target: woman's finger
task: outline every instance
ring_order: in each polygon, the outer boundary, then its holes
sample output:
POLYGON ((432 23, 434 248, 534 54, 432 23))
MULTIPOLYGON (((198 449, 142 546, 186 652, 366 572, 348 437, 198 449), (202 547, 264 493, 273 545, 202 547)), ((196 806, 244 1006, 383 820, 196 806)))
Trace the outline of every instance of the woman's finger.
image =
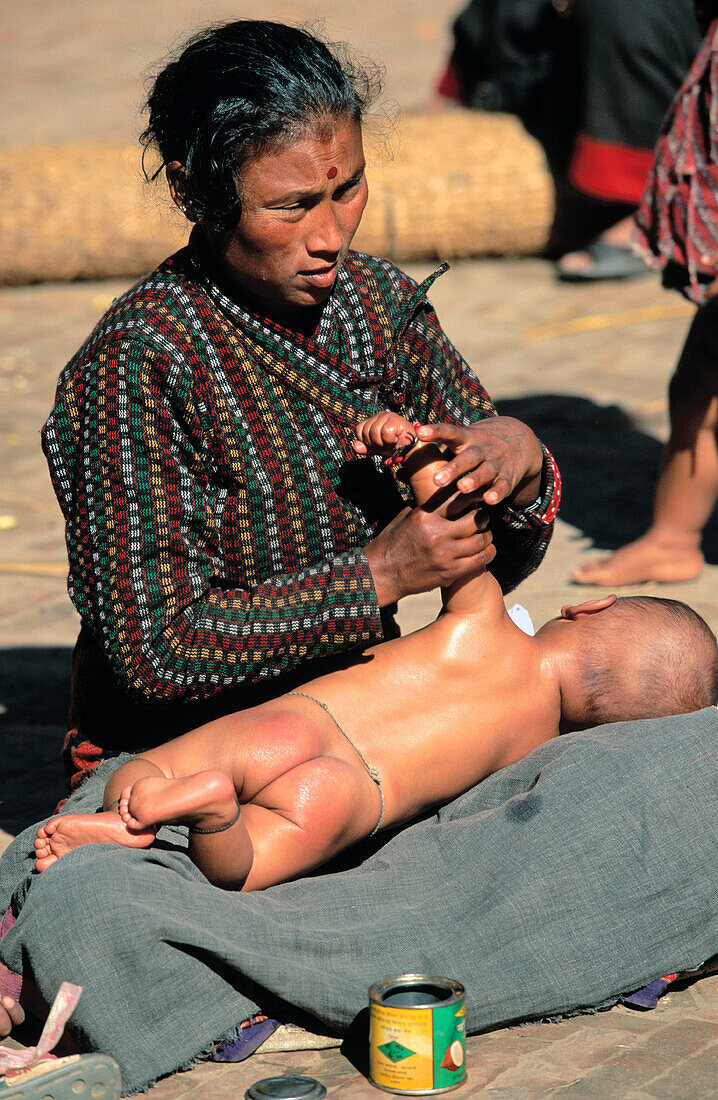
MULTIPOLYGON (((434 479, 438 485, 444 485, 456 482, 461 478, 475 471, 489 456, 479 447, 473 445, 466 448, 454 456, 437 474, 434 479)), ((478 487, 472 484, 471 488, 478 487)))
POLYGON ((459 517, 450 520, 451 527, 446 529, 447 537, 454 541, 464 541, 475 537, 477 533, 483 535, 489 532, 489 537, 493 537, 489 530, 488 518, 473 508, 471 511, 459 517))
POLYGON ((434 424, 422 425, 417 428, 417 437, 424 442, 434 442, 443 443, 455 450, 469 441, 470 437, 467 429, 459 426, 441 422, 434 424))
POLYGON ((481 510, 488 516, 485 503, 483 499, 483 490, 479 489, 470 493, 463 493, 457 490, 452 496, 447 499, 444 513, 448 519, 454 519, 471 511, 481 510))
POLYGON ((489 489, 484 492, 483 498, 487 505, 495 505, 506 499, 511 493, 514 487, 505 476, 499 475, 489 489))
POLYGON ((484 493, 487 487, 495 483, 501 472, 500 464, 494 457, 486 460, 468 474, 457 480, 457 489, 461 492, 473 492, 481 489, 484 493))
POLYGON ((10 1033, 12 1026, 20 1026, 25 1020, 25 1013, 20 1004, 10 997, 5 995, 0 998, 0 1036, 5 1037, 10 1033))
MULTIPOLYGON (((482 501, 485 501, 485 492, 487 488, 495 484, 499 477, 503 477, 506 481, 510 481, 509 477, 502 470, 498 459, 494 457, 488 457, 479 462, 467 472, 459 475, 455 481, 456 490, 463 494, 476 493, 480 492, 482 501)), ((462 459, 464 454, 473 455, 475 452, 473 447, 460 455, 462 459)))
MULTIPOLYGON (((466 565, 466 559, 485 554, 487 550, 493 546, 493 539, 490 532, 479 532, 470 538, 466 538, 457 543, 456 550, 456 559, 461 561, 463 567, 466 565)), ((495 549, 491 557, 495 556, 495 549)))

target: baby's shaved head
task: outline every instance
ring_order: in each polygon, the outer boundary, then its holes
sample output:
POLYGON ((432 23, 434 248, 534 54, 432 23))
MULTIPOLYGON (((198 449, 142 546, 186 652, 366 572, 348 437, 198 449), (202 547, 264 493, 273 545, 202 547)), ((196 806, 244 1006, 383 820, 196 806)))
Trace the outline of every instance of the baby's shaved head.
POLYGON ((619 599, 614 606, 597 616, 591 644, 585 647, 582 664, 587 714, 590 724, 594 724, 688 713, 718 703, 718 644, 715 636, 703 619, 684 603, 669 599, 638 596, 619 599))

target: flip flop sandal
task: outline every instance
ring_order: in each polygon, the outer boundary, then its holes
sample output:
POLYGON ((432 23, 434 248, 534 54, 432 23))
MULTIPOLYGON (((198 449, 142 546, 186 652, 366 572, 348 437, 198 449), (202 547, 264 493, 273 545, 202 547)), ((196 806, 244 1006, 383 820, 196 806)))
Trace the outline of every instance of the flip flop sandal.
POLYGON ((56 1059, 49 1059, 24 1069, 12 1071, 0 1079, 0 1100, 75 1100, 119 1100, 121 1089, 121 1079, 119 1067, 113 1059, 103 1054, 78 1055, 56 1059))
POLYGON ((584 270, 567 270, 561 267, 560 260, 556 265, 556 272, 559 280, 569 282, 590 282, 606 280, 617 280, 641 277, 654 274, 641 257, 632 252, 630 248, 617 246, 598 239, 590 243, 584 250, 590 257, 593 262, 591 267, 584 270))

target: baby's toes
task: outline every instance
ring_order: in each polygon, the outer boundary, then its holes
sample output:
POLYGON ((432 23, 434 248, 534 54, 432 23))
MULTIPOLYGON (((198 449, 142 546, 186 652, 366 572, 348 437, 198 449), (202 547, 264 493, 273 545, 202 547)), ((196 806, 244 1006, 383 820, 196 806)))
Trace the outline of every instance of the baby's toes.
POLYGON ((36 859, 35 865, 36 869, 41 872, 45 870, 57 861, 58 857, 50 853, 49 855, 36 859))
POLYGON ((132 813, 126 800, 123 800, 120 804, 118 811, 123 822, 130 827, 136 827, 136 819, 132 813))

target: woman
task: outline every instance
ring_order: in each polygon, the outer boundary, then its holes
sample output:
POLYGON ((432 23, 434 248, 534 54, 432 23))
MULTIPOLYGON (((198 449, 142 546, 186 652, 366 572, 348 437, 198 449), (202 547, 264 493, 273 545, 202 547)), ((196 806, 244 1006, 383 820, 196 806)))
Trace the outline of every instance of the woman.
POLYGON ((188 245, 113 304, 60 378, 56 402, 44 431, 44 446, 67 527, 71 596, 83 621, 74 664, 71 732, 65 747, 69 769, 80 774, 107 753, 148 747, 217 715, 280 693, 311 675, 304 666, 319 659, 338 658, 396 633, 392 615, 396 600, 472 574, 497 550, 495 572, 507 590, 538 565, 550 537, 558 490, 551 461, 527 426, 496 417, 489 398, 443 333, 424 295, 433 278, 419 288, 389 263, 349 251, 367 199, 361 126, 372 80, 338 60, 318 39, 298 29, 266 21, 241 21, 202 32, 158 75, 149 98, 144 148, 157 150, 173 199, 194 226, 188 245), (456 489, 433 510, 412 509, 410 493, 380 463, 352 450, 353 426, 385 408, 422 423, 421 438, 447 445, 456 454, 444 477, 456 489), (495 513, 489 533, 485 506, 495 513))

